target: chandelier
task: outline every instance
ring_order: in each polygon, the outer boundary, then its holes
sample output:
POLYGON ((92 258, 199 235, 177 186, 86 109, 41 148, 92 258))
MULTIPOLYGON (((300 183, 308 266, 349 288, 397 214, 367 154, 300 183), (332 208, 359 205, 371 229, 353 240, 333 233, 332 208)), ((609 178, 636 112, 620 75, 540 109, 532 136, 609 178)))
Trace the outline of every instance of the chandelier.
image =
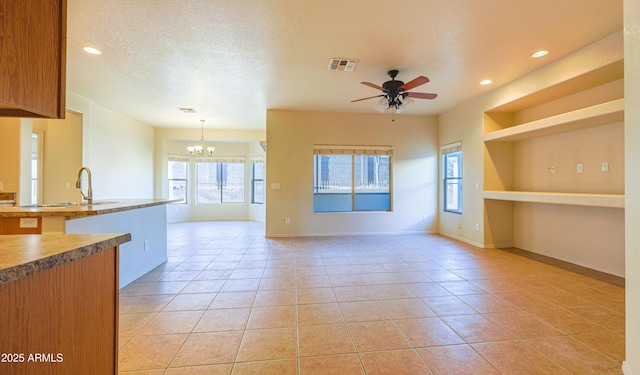
POLYGON ((187 148, 191 156, 212 156, 216 148, 211 146, 206 146, 204 139, 203 131, 204 127, 204 120, 200 120, 201 122, 201 137, 200 144, 192 146, 188 146, 187 148))

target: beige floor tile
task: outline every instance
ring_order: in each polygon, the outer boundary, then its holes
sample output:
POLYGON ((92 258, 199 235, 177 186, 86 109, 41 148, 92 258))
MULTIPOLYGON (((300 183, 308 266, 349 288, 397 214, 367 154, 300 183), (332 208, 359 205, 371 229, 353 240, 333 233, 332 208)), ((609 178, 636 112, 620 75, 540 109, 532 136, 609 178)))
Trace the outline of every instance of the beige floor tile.
POLYGON ((230 375, 233 365, 231 364, 221 364, 219 365, 215 365, 193 366, 174 368, 170 368, 165 371, 163 375, 230 375))
POLYGON ((259 288, 259 290, 274 290, 293 289, 295 286, 295 279, 292 275, 291 277, 284 277, 262 278, 259 288))
POLYGON ((239 291, 237 292, 224 292, 218 293, 208 308, 212 309, 235 308, 252 307, 256 296, 257 291, 239 291))
POLYGON ((576 374, 621 375, 620 364, 625 358, 625 289, 548 265, 506 251, 478 248, 442 237, 426 235, 316 237, 265 239, 263 222, 192 222, 169 224, 168 243, 169 261, 120 290, 120 374, 154 375, 197 374, 230 375, 267 374, 338 375, 405 374, 469 375, 526 374, 576 374))
POLYGON ((555 309, 550 309, 548 310, 536 310, 531 312, 532 315, 557 329, 563 333, 568 334, 574 334, 587 333, 602 332, 606 330, 605 328, 587 319, 567 310, 555 309))
POLYGON ((507 330, 518 338, 528 338, 549 336, 562 334, 559 330, 524 311, 512 311, 514 312, 497 313, 485 314, 486 317, 507 330))
POLYGON ((326 303, 337 302, 335 295, 332 288, 306 288, 302 289, 297 289, 297 304, 309 304, 326 303))
POLYGON ((416 298, 409 299, 393 299, 380 301, 393 319, 406 319, 428 317, 434 317, 435 313, 428 308, 423 302, 416 298))
POLYGON ((377 299, 376 295, 373 292, 368 286, 346 286, 344 287, 334 287, 333 289, 336 296, 338 302, 368 301, 372 301, 377 299))
POLYGON ((189 283, 180 293, 196 293, 200 294, 205 293, 214 293, 219 292, 223 285, 225 284, 225 280, 194 280, 189 283))
POLYGON ((278 328, 276 329, 246 330, 239 349, 236 360, 240 362, 292 358, 297 357, 297 337, 295 328, 278 328))
POLYGON ((490 294, 479 294, 477 295, 457 295, 461 300, 476 310, 481 313, 491 313, 504 312, 517 311, 518 309, 513 305, 490 294))
POLYGON ((234 361, 242 336, 242 331, 226 331, 222 332, 191 333, 171 362, 170 367, 181 367, 230 363, 234 361))
POLYGON ((298 352, 300 357, 307 356, 320 356, 327 355, 351 353, 355 352, 355 348, 350 334, 346 324, 333 324, 331 325, 304 326, 298 328, 298 352))
POLYGON ((464 315, 477 314, 478 312, 470 306, 463 302, 462 300, 455 296, 438 296, 436 297, 426 297, 421 299, 431 310, 439 316, 451 316, 464 315))
POLYGON ((495 323, 480 314, 476 314, 474 315, 467 315, 442 317, 443 321, 448 325, 461 337, 468 343, 491 341, 510 340, 515 339, 515 336, 495 323))
POLYGON ((418 297, 430 297, 451 296, 451 293, 442 287, 438 284, 433 282, 422 282, 420 283, 415 283, 403 284, 405 288, 411 292, 413 296, 418 297))
POLYGON ((620 363, 625 360, 625 336, 615 333, 591 333, 589 334, 583 334, 572 336, 575 339, 620 363))
POLYGON ((291 327, 296 327, 296 306, 291 305, 288 306, 253 307, 246 328, 251 329, 278 328, 291 327))
POLYGON ((316 275, 314 276, 297 276, 295 280, 295 284, 297 288, 301 289, 312 288, 322 288, 331 287, 331 284, 327 275, 316 275))
POLYGON ((169 303, 170 303, 175 296, 173 295, 162 295, 128 296, 120 294, 119 303, 119 313, 134 313, 155 312, 159 311, 169 303))
POLYGON ((186 334, 178 335, 142 336, 133 337, 118 353, 118 371, 125 371, 166 368, 183 344, 187 338, 186 334))
POLYGON ((622 363, 608 358, 602 354, 584 344, 579 341, 567 336, 555 336, 549 337, 524 340, 524 342, 556 363, 573 374, 596 374, 611 373, 620 370, 622 363))
POLYGON ((299 326, 316 325, 342 323, 344 323, 344 319, 339 304, 335 303, 327 303, 325 304, 310 304, 298 305, 297 308, 298 315, 297 316, 299 326))
POLYGON ((360 354, 363 363, 366 370, 367 375, 429 375, 433 374, 414 350, 397 350, 393 351, 388 351, 364 353, 360 354))
POLYGON ((273 290, 259 290, 256 295, 256 298, 254 302, 254 307, 267 306, 294 305, 295 303, 295 293, 293 288, 289 289, 273 290))
POLYGON ((120 371, 119 370, 118 375, 163 375, 163 374, 165 370, 163 369, 157 369, 155 370, 144 370, 124 371, 120 371))
POLYGON ((444 345, 461 344, 465 342, 461 337, 439 318, 421 318, 417 319, 397 320, 396 322, 414 347, 420 347, 444 345))
POLYGON ((567 372, 558 366, 549 359, 531 347, 520 341, 502 341, 495 342, 472 344, 472 347, 491 363, 497 370, 504 374, 533 375, 567 375, 567 372))
POLYGON ((261 361, 251 362, 246 362, 236 363, 233 368, 231 375, 297 375, 297 359, 284 359, 282 360, 261 361))
POLYGON ((365 375, 360 359, 357 354, 347 354, 345 355, 322 356, 316 357, 308 357, 300 358, 300 375, 365 375))
POLYGON ((401 284, 383 284, 379 285, 371 285, 370 287, 371 291, 375 294, 377 298, 381 300, 392 299, 399 299, 414 298, 413 294, 401 284))
POLYGON ((377 301, 358 301, 356 302, 345 302, 339 304, 346 322, 357 322, 381 320, 387 320, 391 318, 381 303, 377 301))
POLYGON ((194 332, 232 331, 244 330, 248 320, 251 309, 247 308, 237 308, 235 309, 219 309, 207 310, 202 316, 193 330, 194 332))
POLYGON ((364 322, 356 323, 348 323, 349 329, 358 352, 376 351, 409 348, 409 343, 401 332, 391 320, 385 321, 364 322))
POLYGON ((141 330, 157 313, 144 313, 122 314, 122 312, 119 316, 118 328, 120 336, 133 336, 141 330))
POLYGON ((165 311, 173 311, 196 310, 202 310, 207 309, 216 296, 216 293, 202 293, 200 294, 179 294, 172 299, 162 310, 165 311))
POLYGON ((433 371, 439 375, 455 375, 470 374, 477 375, 501 375, 496 369, 471 347, 467 345, 452 345, 448 346, 439 346, 424 348, 418 348, 417 351, 433 371))
POLYGON ((179 333, 190 333, 194 328, 204 313, 204 310, 196 310, 194 311, 181 311, 161 312, 154 316, 148 323, 138 334, 144 336, 151 335, 177 334, 179 333))
POLYGON ((219 291, 224 292, 229 292, 250 291, 257 291, 259 287, 261 279, 236 279, 234 280, 227 280, 219 291))

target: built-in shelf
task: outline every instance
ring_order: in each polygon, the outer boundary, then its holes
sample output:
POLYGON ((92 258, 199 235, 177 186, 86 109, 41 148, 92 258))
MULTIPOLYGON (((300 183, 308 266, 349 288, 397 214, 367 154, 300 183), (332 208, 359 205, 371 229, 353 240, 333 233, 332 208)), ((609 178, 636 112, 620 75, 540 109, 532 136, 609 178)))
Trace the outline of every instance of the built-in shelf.
POLYGON ((538 120, 491 132, 484 135, 484 141, 488 142, 492 141, 511 142, 577 130, 591 127, 609 124, 624 121, 624 99, 619 99, 569 112, 538 120))
POLYGON ((579 193, 543 192, 518 191, 484 191, 484 198, 487 199, 537 203, 560 204, 585 206, 617 208, 624 208, 624 203, 625 199, 624 194, 601 194, 579 193))

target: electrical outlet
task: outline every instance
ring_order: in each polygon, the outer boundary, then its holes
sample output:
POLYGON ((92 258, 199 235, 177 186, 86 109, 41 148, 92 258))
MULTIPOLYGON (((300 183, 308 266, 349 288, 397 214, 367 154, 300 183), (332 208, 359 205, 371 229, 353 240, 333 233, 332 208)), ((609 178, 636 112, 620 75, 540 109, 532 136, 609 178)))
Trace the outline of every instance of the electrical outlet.
POLYGON ((479 231, 480 230, 479 223, 476 223, 475 226, 475 231, 479 231))
POLYGON ((290 218, 288 217, 286 217, 285 220, 285 224, 290 224, 291 222, 290 218))
POLYGON ((602 162, 602 170, 603 172, 607 172, 609 170, 609 166, 608 162, 602 162))
POLYGON ((550 173, 552 174, 556 174, 556 168, 555 166, 551 166, 548 168, 550 173))
POLYGON ((578 163, 576 169, 577 173, 583 173, 584 169, 584 167, 582 163, 578 163))
POLYGON ((37 228, 38 226, 38 218, 20 218, 20 228, 37 228))
POLYGON ((149 250, 149 242, 150 241, 146 240, 144 242, 144 250, 145 252, 149 250))

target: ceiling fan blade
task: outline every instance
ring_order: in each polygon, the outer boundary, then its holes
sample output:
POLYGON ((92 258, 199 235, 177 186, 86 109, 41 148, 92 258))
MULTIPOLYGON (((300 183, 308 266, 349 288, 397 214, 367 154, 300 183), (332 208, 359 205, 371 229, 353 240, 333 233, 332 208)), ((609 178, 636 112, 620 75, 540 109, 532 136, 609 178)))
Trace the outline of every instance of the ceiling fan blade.
POLYGON ((436 95, 438 94, 428 93, 409 92, 402 94, 409 97, 423 99, 434 99, 438 96, 436 95))
POLYGON ((382 87, 372 83, 368 82, 360 82, 365 85, 381 91, 382 91, 386 90, 382 87))
POLYGON ((363 98, 355 100, 350 101, 352 102, 357 102, 370 99, 375 98, 382 97, 386 96, 384 94, 383 95, 379 95, 363 98))
POLYGON ((398 90, 403 91, 407 91, 426 83, 429 82, 429 78, 422 76, 420 76, 408 82, 398 88, 398 90))

